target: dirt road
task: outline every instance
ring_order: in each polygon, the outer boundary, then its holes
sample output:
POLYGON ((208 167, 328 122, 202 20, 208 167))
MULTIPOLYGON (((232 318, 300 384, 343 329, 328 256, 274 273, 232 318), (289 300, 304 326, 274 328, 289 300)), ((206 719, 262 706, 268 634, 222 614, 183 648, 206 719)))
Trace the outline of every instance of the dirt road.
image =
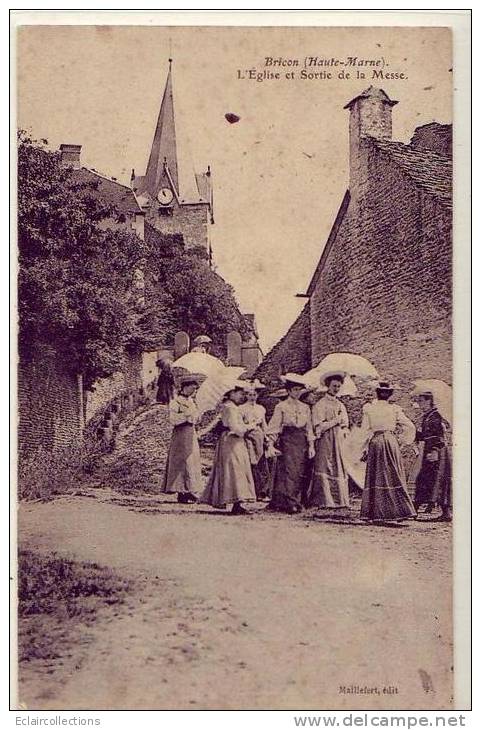
POLYGON ((64 671, 62 664, 45 674, 33 665, 26 669, 19 698, 31 709, 378 709, 449 709, 452 677, 450 526, 421 521, 401 527, 380 527, 324 522, 307 515, 292 517, 262 513, 264 505, 252 506, 253 515, 236 517, 199 506, 179 506, 166 496, 120 498, 107 490, 96 490, 91 497, 64 497, 49 503, 22 504, 19 513, 20 545, 43 554, 54 553, 80 561, 92 561, 139 580, 142 589, 114 612, 101 613, 85 638, 72 636, 74 667, 64 671))

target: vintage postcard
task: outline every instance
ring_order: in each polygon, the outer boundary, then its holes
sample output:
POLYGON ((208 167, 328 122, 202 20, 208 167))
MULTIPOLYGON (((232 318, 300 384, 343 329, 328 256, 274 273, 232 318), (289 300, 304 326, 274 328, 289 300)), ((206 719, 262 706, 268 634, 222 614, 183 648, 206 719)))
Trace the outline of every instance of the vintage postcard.
POLYGON ((295 12, 258 24, 233 15, 210 25, 208 13, 199 22, 103 13, 101 17, 64 12, 52 17, 16 13, 13 26, 16 181, 15 284, 18 288, 18 334, 16 548, 15 708, 27 710, 469 710, 469 549, 469 518, 466 343, 468 314, 463 293, 452 303, 469 256, 469 235, 453 232, 453 219, 463 217, 460 162, 468 144, 455 101, 470 81, 459 37, 465 44, 470 15, 460 13, 465 36, 451 15, 435 12, 403 19, 402 12, 370 24, 368 12, 300 19, 295 12), (460 541, 453 564, 453 533, 460 541))

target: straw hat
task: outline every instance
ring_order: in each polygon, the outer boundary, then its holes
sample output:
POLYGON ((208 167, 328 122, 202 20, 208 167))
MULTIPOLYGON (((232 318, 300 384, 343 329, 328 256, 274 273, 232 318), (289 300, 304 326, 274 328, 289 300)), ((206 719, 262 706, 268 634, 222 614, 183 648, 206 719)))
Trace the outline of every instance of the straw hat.
POLYGON ((192 384, 199 385, 205 380, 206 376, 202 374, 198 373, 187 373, 179 376, 179 383, 180 387, 192 384))
POLYGON ((244 384, 244 389, 248 392, 250 392, 262 390, 266 388, 266 386, 256 378, 254 381, 242 381, 246 384, 244 384))
POLYGON ((211 338, 206 335, 199 335, 193 340, 193 344, 196 345, 208 344, 212 343, 212 342, 211 338))
POLYGON ((289 385, 303 386, 302 387, 306 388, 306 383, 303 376, 299 374, 295 373, 287 373, 279 378, 288 386, 289 385))
POLYGON ((325 381, 329 378, 338 377, 344 381, 346 377, 347 373, 345 371, 335 370, 331 370, 333 371, 328 371, 323 373, 320 377, 320 382, 325 385, 325 381))

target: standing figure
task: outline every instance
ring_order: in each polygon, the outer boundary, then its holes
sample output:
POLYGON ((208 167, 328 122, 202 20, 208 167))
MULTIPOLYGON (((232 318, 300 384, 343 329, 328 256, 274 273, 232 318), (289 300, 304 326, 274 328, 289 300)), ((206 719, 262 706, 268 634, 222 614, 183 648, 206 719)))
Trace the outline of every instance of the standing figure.
POLYGON ((174 387, 175 381, 170 362, 165 359, 160 359, 155 363, 159 369, 159 374, 157 382, 157 391, 156 398, 157 402, 166 405, 170 402, 174 394, 174 387))
POLYGON ((416 441, 424 443, 421 468, 417 476, 414 504, 417 511, 422 504, 427 504, 429 513, 438 504, 442 509, 441 521, 452 521, 452 493, 451 464, 445 436, 445 426, 442 418, 434 403, 433 393, 427 392, 419 395, 417 399, 424 415, 421 427, 416 434, 416 441))
POLYGON ((336 396, 344 381, 344 375, 335 373, 324 378, 324 384, 327 388, 327 392, 312 409, 312 414, 314 433, 316 438, 313 474, 308 496, 308 506, 323 508, 349 508, 349 498, 348 477, 343 456, 343 443, 349 424, 348 414, 344 405, 336 396))
POLYGON ((214 461, 207 484, 200 501, 215 507, 225 508, 227 504, 232 504, 232 514, 247 514, 241 503, 256 500, 254 481, 245 436, 252 428, 244 422, 239 406, 243 403, 245 398, 243 384, 240 382, 224 396, 224 401, 221 412, 222 431, 215 450, 214 461))
POLYGON ((193 342, 193 346, 190 352, 195 352, 208 353, 212 342, 211 338, 206 335, 200 335, 195 338, 193 342))
POLYGON ((202 376, 189 374, 181 376, 179 392, 169 403, 169 422, 174 427, 168 456, 164 484, 162 489, 163 493, 177 493, 178 502, 183 503, 196 502, 201 486, 201 465, 199 444, 195 426, 199 418, 199 412, 194 397, 199 385, 202 376))
POLYGON ((308 464, 308 459, 314 457, 314 436, 312 426, 311 410, 309 406, 298 399, 305 390, 305 385, 300 376, 289 374, 283 377, 288 395, 286 399, 276 404, 272 417, 268 425, 267 433, 272 445, 278 439, 281 453, 277 459, 275 470, 272 495, 269 509, 293 514, 302 511, 302 492, 308 464))
POLYGON ((364 405, 363 410, 362 429, 371 432, 368 448, 366 476, 361 506, 361 518, 373 520, 401 520, 416 516, 416 512, 407 490, 407 483, 399 444, 395 434, 396 429, 401 428, 404 443, 413 443, 415 436, 415 427, 397 404, 390 403, 388 399, 392 396, 393 389, 388 382, 381 382, 376 390, 377 399, 364 405))
POLYGON ((252 383, 246 383, 245 391, 246 397, 246 402, 239 407, 245 423, 252 429, 246 435, 246 442, 248 451, 254 480, 256 495, 257 499, 262 499, 268 494, 269 486, 269 473, 267 461, 264 455, 267 428, 265 408, 261 404, 257 403, 258 392, 265 387, 257 380, 252 383))
MULTIPOLYGON (((315 458, 315 453, 312 457, 307 459, 306 471, 302 489, 301 500, 303 507, 307 507, 308 503, 309 491, 313 474, 315 458)), ((313 408, 320 398, 320 392, 311 389, 300 395, 300 401, 308 405, 311 410, 311 419, 313 412, 313 408)))

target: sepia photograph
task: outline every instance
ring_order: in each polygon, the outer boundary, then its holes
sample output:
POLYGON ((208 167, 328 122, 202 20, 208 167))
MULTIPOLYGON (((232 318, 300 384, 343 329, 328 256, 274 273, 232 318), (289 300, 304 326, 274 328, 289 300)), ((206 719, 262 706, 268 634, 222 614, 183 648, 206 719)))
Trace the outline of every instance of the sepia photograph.
POLYGON ((452 531, 468 532, 456 509, 469 498, 469 484, 459 477, 456 447, 467 434, 456 404, 455 259, 453 154, 463 137, 453 113, 454 86, 469 82, 456 74, 452 28, 435 12, 428 25, 369 25, 363 12, 346 24, 286 25, 198 25, 114 23, 105 12, 97 25, 79 14, 56 23, 33 22, 18 16, 13 30, 15 210, 12 252, 16 290, 15 492, 14 707, 18 710, 161 710, 440 711, 460 709, 456 694, 455 572, 452 531))

